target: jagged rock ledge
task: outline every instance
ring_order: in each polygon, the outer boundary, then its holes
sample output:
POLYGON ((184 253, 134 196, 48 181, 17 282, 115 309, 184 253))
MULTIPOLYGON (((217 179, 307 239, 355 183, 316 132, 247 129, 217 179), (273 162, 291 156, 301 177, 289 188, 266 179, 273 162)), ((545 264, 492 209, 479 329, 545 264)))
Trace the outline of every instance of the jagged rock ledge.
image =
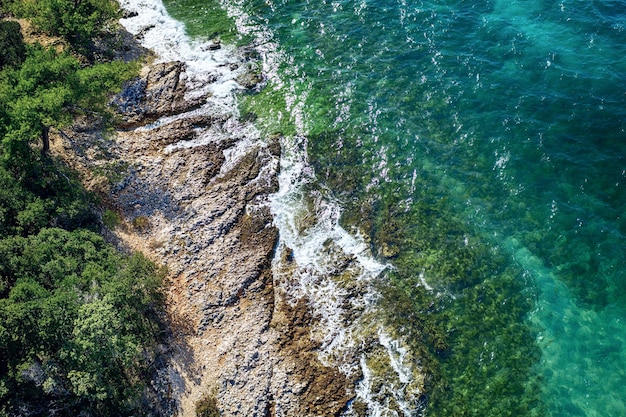
MULTIPOLYGON (((269 196, 277 191, 280 148, 278 137, 260 138, 247 122, 237 117, 237 112, 212 103, 210 94, 197 95, 205 86, 195 84, 191 92, 184 62, 167 62, 147 66, 143 76, 129 83, 113 102, 119 113, 119 127, 113 132, 103 132, 95 120, 80 120, 70 131, 57 135, 53 150, 84 175, 86 186, 101 196, 110 209, 118 213, 124 221, 108 233, 121 247, 141 251, 157 262, 166 266, 169 272, 166 288, 167 314, 172 334, 156 371, 153 385, 162 415, 195 416, 197 404, 204 399, 213 397, 222 416, 338 416, 353 396, 355 382, 337 370, 323 365, 316 354, 317 345, 310 337, 311 316, 305 298, 293 305, 278 286, 271 268, 279 233, 273 225, 268 203, 269 196)), ((233 55, 230 69, 246 68, 246 57, 233 55)), ((251 89, 261 79, 243 76, 251 89)), ((202 83, 209 84, 216 81, 217 77, 207 77, 202 83)))

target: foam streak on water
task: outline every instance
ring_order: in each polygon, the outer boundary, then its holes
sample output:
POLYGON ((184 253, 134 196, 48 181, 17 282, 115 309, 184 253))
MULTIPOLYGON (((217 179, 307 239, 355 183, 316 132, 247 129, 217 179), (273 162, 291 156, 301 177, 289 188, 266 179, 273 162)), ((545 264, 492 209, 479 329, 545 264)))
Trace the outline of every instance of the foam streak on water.
MULTIPOLYGON (((321 341, 320 357, 326 365, 337 366, 348 376, 361 372, 362 378, 356 389, 357 399, 368 406, 368 416, 412 416, 418 412, 419 382, 419 369, 406 358, 408 352, 399 339, 394 339, 385 331, 383 323, 376 319, 376 302, 379 297, 373 284, 389 266, 376 261, 362 237, 348 233, 339 223, 342 207, 324 190, 311 190, 310 184, 314 181, 314 170, 308 163, 304 135, 294 138, 285 138, 282 143, 283 155, 279 180, 280 190, 272 199, 272 209, 280 234, 280 251, 291 250, 295 267, 289 268, 280 256, 276 257, 274 269, 279 280, 290 281, 289 294, 294 299, 306 297, 319 323, 312 336, 321 341), (370 363, 372 351, 383 356, 383 360, 389 368, 382 375, 380 370, 372 370, 370 363), (359 353, 368 345, 375 345, 366 353, 359 353), (288 277, 281 276, 286 268, 288 277), (386 380, 381 386, 380 379, 386 380), (395 403, 392 408, 390 398, 395 403)), ((353 415, 351 407, 346 414, 353 415)))

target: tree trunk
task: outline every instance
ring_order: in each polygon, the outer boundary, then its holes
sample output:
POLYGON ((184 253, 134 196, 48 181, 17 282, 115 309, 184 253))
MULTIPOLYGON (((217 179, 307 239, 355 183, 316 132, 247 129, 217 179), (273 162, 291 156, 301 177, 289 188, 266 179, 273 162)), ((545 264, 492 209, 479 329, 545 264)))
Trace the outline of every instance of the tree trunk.
POLYGON ((50 142, 49 135, 50 127, 48 126, 43 125, 42 128, 42 148, 41 152, 43 157, 47 157, 48 154, 50 149, 50 142))

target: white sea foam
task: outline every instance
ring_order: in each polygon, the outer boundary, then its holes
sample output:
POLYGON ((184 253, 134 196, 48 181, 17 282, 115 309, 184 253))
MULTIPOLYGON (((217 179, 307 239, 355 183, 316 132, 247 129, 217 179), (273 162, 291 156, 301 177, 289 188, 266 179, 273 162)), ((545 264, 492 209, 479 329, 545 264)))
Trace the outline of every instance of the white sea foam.
MULTIPOLYGON (((379 262, 372 256, 369 246, 361 236, 349 233, 339 223, 341 207, 327 190, 321 189, 310 190, 315 174, 308 162, 305 135, 298 138, 285 138, 282 143, 283 151, 279 181, 279 192, 273 196, 271 206, 275 221, 280 231, 280 248, 291 248, 297 269, 288 269, 292 283, 295 276, 298 280, 288 290, 294 298, 306 297, 319 321, 319 328, 314 330, 313 336, 321 342, 320 357, 326 364, 338 366, 346 375, 354 375, 357 370, 349 358, 352 352, 367 343, 367 335, 378 334, 378 345, 387 351, 390 365, 399 383, 390 381, 383 386, 384 393, 379 392, 380 384, 373 383, 372 379, 376 377, 367 365, 368 354, 363 353, 359 365, 363 378, 356 388, 357 399, 368 406, 368 414, 374 416, 396 415, 411 416, 417 412, 415 402, 418 392, 406 392, 409 384, 414 379, 411 365, 405 360, 407 351, 400 340, 390 338, 381 322, 367 320, 375 309, 379 295, 372 284, 388 266, 379 262), (336 275, 344 273, 359 288, 356 293, 348 291, 336 275), (362 312, 357 317, 346 321, 346 307, 362 312), (390 408, 390 397, 400 407, 401 415, 390 408), (314 222, 309 223, 307 216, 314 218, 314 222), (346 259, 354 260, 344 265, 346 259), (344 269, 338 272, 337 266, 344 269)), ((280 275, 282 259, 278 256, 275 261, 275 274, 280 275)), ((292 111, 300 111, 301 107, 294 105, 292 111)), ((352 415, 353 410, 349 408, 346 415, 352 415)))
POLYGON ((203 96, 210 92, 212 104, 220 106, 222 110, 235 111, 233 92, 241 87, 234 79, 244 70, 230 65, 237 62, 235 48, 227 45, 215 50, 209 49, 213 41, 205 40, 192 40, 186 33, 184 25, 169 16, 164 6, 160 0, 121 0, 120 4, 123 9, 136 14, 131 17, 121 19, 121 24, 131 33, 139 37, 143 46, 155 52, 157 56, 157 62, 182 61, 186 66, 187 82, 190 96, 203 96))

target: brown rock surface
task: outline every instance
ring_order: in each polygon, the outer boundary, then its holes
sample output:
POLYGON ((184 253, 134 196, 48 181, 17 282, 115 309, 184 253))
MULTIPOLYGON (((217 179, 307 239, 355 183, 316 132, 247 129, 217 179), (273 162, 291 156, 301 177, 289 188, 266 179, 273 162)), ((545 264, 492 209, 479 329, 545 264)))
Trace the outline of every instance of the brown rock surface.
POLYGON ((187 89, 184 78, 184 63, 180 62, 158 63, 149 68, 146 76, 128 82, 121 94, 117 96, 113 103, 117 108, 122 118, 121 127, 131 128, 154 121, 161 117, 183 113, 198 107, 201 103, 201 98, 193 100, 187 100, 185 96, 187 89))
POLYGON ((354 383, 338 371, 323 365, 317 355, 318 344, 310 339, 310 327, 314 321, 304 298, 293 304, 284 294, 272 273, 272 262, 278 238, 268 206, 268 196, 278 190, 277 177, 280 147, 276 138, 266 140, 246 136, 246 124, 232 114, 214 108, 206 97, 189 101, 185 99, 184 64, 174 62, 154 65, 144 78, 132 81, 114 103, 121 113, 122 129, 107 137, 84 121, 72 131, 58 136, 53 149, 84 174, 86 184, 100 194, 126 221, 110 234, 123 247, 141 251, 170 270, 166 288, 168 317, 171 323, 172 337, 154 381, 162 402, 182 416, 194 416, 196 404, 208 396, 214 396, 222 416, 331 416, 340 414, 352 396, 354 383))

